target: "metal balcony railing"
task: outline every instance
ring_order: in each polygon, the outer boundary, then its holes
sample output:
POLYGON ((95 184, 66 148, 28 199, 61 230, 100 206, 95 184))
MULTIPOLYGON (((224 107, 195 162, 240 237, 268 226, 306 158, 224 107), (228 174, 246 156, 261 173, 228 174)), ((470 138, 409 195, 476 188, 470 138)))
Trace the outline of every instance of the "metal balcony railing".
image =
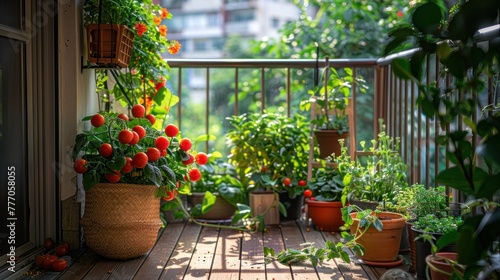
MULTIPOLYGON (((325 60, 293 59, 172 59, 167 61, 173 70, 169 86, 180 99, 181 106, 177 106, 175 114, 182 130, 203 120, 203 131, 197 130, 196 133, 216 134, 212 129, 214 125, 218 128, 223 127, 224 119, 231 114, 236 115, 247 112, 247 108, 252 108, 256 111, 274 110, 289 116, 296 113, 309 114, 299 111, 298 104, 305 95, 304 91, 314 88, 313 77, 316 69, 322 69, 326 64, 325 60), (222 92, 217 92, 215 79, 220 79, 221 74, 217 71, 223 71, 222 77, 230 80, 231 87, 222 92), (225 111, 213 106, 219 99, 223 100, 225 111), (198 112, 198 117, 192 117, 192 108, 197 108, 202 114, 198 112), (295 90, 297 85, 302 85, 304 89, 300 93, 295 90), (249 100, 248 89, 256 92, 249 100), (249 75, 245 71, 251 71, 253 75, 249 75)), ((363 76, 369 89, 366 94, 361 94, 356 86, 352 86, 352 95, 355 127, 350 130, 355 131, 356 141, 369 141, 375 137, 380 129, 378 119, 384 119, 387 134, 401 139, 400 152, 408 168, 409 183, 421 183, 427 186, 433 186, 438 171, 448 165, 445 158, 445 148, 438 145, 435 137, 444 133, 438 123, 424 117, 416 102, 419 92, 415 83, 398 79, 392 72, 390 63, 393 59, 409 57, 415 50, 404 52, 381 59, 334 59, 329 61, 329 66, 337 69, 350 68, 354 74, 363 76)), ((440 75, 440 64, 432 57, 428 57, 425 70, 427 82, 451 83, 448 77, 440 75)), ((210 150, 214 148, 207 142, 204 149, 210 150)), ((223 128, 217 131, 221 136, 226 132, 223 128)), ((219 146, 224 146, 223 139, 219 139, 219 146)), ((490 91, 493 84, 489 83, 490 91)))

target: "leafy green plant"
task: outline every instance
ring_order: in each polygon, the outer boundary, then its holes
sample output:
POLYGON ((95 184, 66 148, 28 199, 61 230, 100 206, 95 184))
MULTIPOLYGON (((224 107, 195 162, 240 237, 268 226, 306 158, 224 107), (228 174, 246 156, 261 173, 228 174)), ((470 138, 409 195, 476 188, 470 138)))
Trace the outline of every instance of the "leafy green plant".
POLYGON ((345 186, 343 200, 344 203, 349 198, 379 202, 392 201, 397 192, 408 187, 406 179, 406 165, 399 154, 399 138, 394 139, 386 134, 385 127, 382 120, 379 120, 381 131, 378 135, 378 138, 371 141, 371 147, 367 148, 364 141, 361 142, 362 150, 370 154, 364 162, 359 159, 353 160, 348 153, 347 148, 343 145, 341 155, 335 158, 334 160, 342 177, 345 186))
POLYGON ((299 108, 303 111, 308 111, 312 110, 312 104, 316 103, 317 108, 321 108, 320 113, 316 115, 316 119, 310 121, 317 129, 338 130, 339 134, 349 131, 349 124, 346 112, 347 107, 350 101, 351 89, 354 84, 358 85, 360 93, 365 91, 362 77, 354 77, 352 69, 348 68, 341 69, 341 74, 334 68, 326 67, 322 79, 325 79, 325 75, 328 75, 326 84, 308 91, 310 97, 301 101, 299 108))
POLYGON ((463 223, 462 216, 451 216, 437 217, 432 214, 426 214, 428 215, 422 216, 412 224, 414 229, 429 233, 438 233, 443 234, 455 231, 456 233, 457 228, 463 223))
POLYGON ((378 209, 387 211, 394 212, 401 214, 405 217, 406 221, 411 221, 411 211, 416 205, 420 203, 417 197, 417 193, 421 190, 425 190, 424 186, 420 184, 414 184, 407 188, 401 189, 396 192, 392 201, 388 201, 385 203, 385 207, 383 210, 384 205, 379 205, 378 209))
POLYGON ((291 198, 303 193, 303 187, 299 186, 299 182, 307 177, 307 164, 308 158, 310 129, 308 121, 303 116, 297 115, 291 117, 270 113, 255 113, 229 117, 231 127, 226 134, 227 144, 231 150, 227 160, 236 168, 237 176, 249 192, 260 189, 270 190, 279 193, 286 190, 291 198))
POLYGON ((308 182, 307 187, 311 192, 310 199, 314 199, 316 201, 340 201, 341 199, 344 186, 341 175, 336 168, 329 166, 322 168, 318 168, 315 173, 311 182, 308 182))

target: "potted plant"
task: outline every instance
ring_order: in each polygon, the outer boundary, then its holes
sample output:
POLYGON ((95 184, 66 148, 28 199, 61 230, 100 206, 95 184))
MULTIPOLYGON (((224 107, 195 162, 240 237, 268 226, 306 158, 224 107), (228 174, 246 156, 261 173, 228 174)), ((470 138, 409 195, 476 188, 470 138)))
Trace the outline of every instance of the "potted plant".
POLYGON ((440 171, 436 179, 438 183, 453 188, 462 195, 453 197, 472 210, 471 216, 465 217, 464 222, 451 241, 458 242, 458 262, 465 267, 464 277, 483 279, 499 277, 498 237, 500 233, 500 210, 498 202, 498 186, 500 158, 498 145, 500 136, 500 121, 499 104, 496 90, 486 90, 487 83, 495 81, 498 64, 498 37, 497 20, 500 2, 493 0, 472 0, 461 2, 447 10, 441 1, 420 3, 411 9, 412 21, 397 28, 389 34, 389 40, 385 50, 386 55, 406 49, 417 47, 416 51, 411 54, 411 58, 399 59, 393 62, 392 68, 400 78, 415 81, 420 91, 418 102, 423 114, 437 122, 446 133, 437 138, 439 144, 447 148, 447 156, 453 164, 440 171), (446 73, 435 77, 435 82, 428 83, 421 70, 428 61, 428 57, 437 59, 441 64, 440 73, 446 73), (433 14, 432 19, 421 15, 433 14))
POLYGON ((305 202, 307 207, 306 214, 318 230, 327 231, 338 231, 344 224, 341 211, 343 205, 341 201, 342 193, 344 187, 341 176, 337 169, 328 165, 327 167, 317 169, 312 181, 307 183, 307 188, 304 192, 305 202))
MULTIPOLYGON (((433 252, 432 246, 436 246, 434 242, 438 244, 446 244, 446 237, 442 241, 441 238, 448 233, 456 233, 458 228, 463 222, 461 216, 456 216, 458 217, 447 215, 441 216, 432 214, 428 214, 419 218, 418 220, 413 223, 412 229, 415 233, 415 254, 417 278, 420 279, 427 279, 426 274, 427 264, 425 258, 433 252)), ((456 252, 456 243, 441 247, 440 251, 445 252, 456 252)))
POLYGON ((360 143, 364 152, 369 152, 365 159, 351 159, 347 151, 347 147, 342 147, 341 155, 334 160, 337 165, 345 186, 344 190, 344 199, 349 201, 350 204, 357 203, 362 209, 367 208, 376 209, 380 202, 384 208, 385 202, 393 200, 395 195, 398 191, 408 187, 406 179, 406 165, 399 153, 399 138, 395 139, 386 134, 383 120, 379 120, 381 131, 378 135, 378 138, 371 141, 371 147, 367 148, 364 140, 360 143), (368 206, 360 203, 364 201, 369 202, 368 206))
POLYGON ((324 69, 323 74, 324 85, 321 87, 316 86, 315 90, 308 91, 310 97, 300 102, 300 109, 303 111, 311 111, 313 118, 311 122, 314 128, 315 139, 318 144, 321 158, 326 158, 334 154, 336 156, 340 155, 341 150, 339 140, 341 139, 346 140, 349 136, 349 118, 347 113, 347 109, 351 101, 351 87, 355 84, 360 87, 360 92, 365 92, 364 80, 360 77, 354 77, 352 69, 348 68, 342 69, 340 74, 336 69, 329 66, 329 61, 327 56, 327 65, 324 69))
MULTIPOLYGON (((217 221, 230 219, 236 210, 238 204, 247 204, 247 196, 242 184, 236 177, 235 169, 232 165, 223 160, 220 152, 215 151, 208 155, 208 162, 199 167, 201 174, 201 179, 191 183, 191 194, 187 197, 193 208, 191 214, 196 218, 210 221, 213 220, 217 221)), ((198 154, 194 156, 196 158, 201 154, 198 154)))
POLYGON ((163 197, 168 200, 175 197, 179 189, 185 188, 189 181, 197 181, 202 175, 195 166, 188 166, 182 163, 190 158, 192 144, 190 139, 179 137, 178 128, 171 124, 161 131, 153 128, 150 121, 144 117, 145 109, 142 105, 137 105, 132 108, 133 119, 113 112, 103 112, 83 118, 83 121, 90 121, 91 127, 76 136, 75 143, 72 153, 75 171, 83 175, 83 186, 85 190, 85 211, 81 221, 87 246, 102 256, 114 259, 126 259, 136 257, 147 253, 156 241, 158 230, 162 224, 160 219, 159 198, 163 197))
POLYGON ((302 115, 296 115, 289 117, 274 113, 263 113, 245 114, 228 118, 231 126, 226 135, 227 144, 230 149, 230 153, 228 157, 228 162, 235 166, 238 178, 243 184, 249 194, 250 205, 257 215, 263 213, 267 214, 266 224, 279 223, 279 211, 283 216, 287 214, 285 204, 278 198, 283 191, 286 195, 281 197, 294 199, 299 205, 291 205, 288 210, 296 209, 300 210, 301 206, 303 187, 299 186, 299 182, 307 177, 307 167, 310 129, 308 121, 302 115), (269 205, 262 202, 269 201, 269 205))

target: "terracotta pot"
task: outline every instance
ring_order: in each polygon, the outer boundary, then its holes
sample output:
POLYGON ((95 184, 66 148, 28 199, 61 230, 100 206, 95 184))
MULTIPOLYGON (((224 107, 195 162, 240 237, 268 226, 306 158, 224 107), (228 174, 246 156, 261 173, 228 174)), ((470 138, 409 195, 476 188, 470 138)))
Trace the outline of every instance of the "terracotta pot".
MULTIPOLYGON (((198 217, 198 219, 209 220, 217 220, 217 221, 230 219, 233 215, 237 207, 235 207, 222 197, 218 194, 214 194, 217 197, 215 202, 211 209, 207 212, 198 217)), ((199 192, 195 192, 187 198, 192 207, 198 204, 202 204, 205 193, 199 192)))
POLYGON ((330 202, 324 201, 313 201, 308 198, 304 201, 306 202, 308 210, 308 214, 317 229, 323 231, 339 231, 339 228, 344 224, 341 213, 342 203, 339 201, 334 201, 330 202))
POLYGON ((458 257, 458 254, 454 252, 439 252, 434 255, 431 254, 426 257, 426 262, 428 266, 430 271, 430 275, 432 280, 446 280, 450 279, 453 271, 453 267, 445 259, 456 261, 458 257))
MULTIPOLYGON (((375 227, 371 227, 357 240, 365 249, 365 254, 358 257, 366 261, 373 262, 392 262, 396 261, 398 257, 403 228, 405 227, 405 219, 401 214, 389 212, 382 212, 376 214, 382 223, 383 225, 383 231, 378 231, 375 227)), ((351 213, 351 217, 355 220, 350 229, 353 235, 356 231, 359 221, 356 217, 356 213, 351 213)))
POLYGON ((337 158, 341 153, 341 147, 338 139, 347 139, 349 136, 349 132, 345 132, 340 135, 337 130, 314 130, 315 137, 318 143, 320 151, 320 156, 323 158, 330 156, 334 153, 337 158))

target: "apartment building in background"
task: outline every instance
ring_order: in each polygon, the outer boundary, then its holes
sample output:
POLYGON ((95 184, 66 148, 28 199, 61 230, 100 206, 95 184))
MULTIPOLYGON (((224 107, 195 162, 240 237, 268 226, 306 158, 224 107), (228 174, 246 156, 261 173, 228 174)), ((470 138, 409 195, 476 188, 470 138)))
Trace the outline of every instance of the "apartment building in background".
POLYGON ((264 37, 273 38, 278 38, 278 29, 287 22, 295 20, 299 15, 299 9, 289 0, 159 0, 161 5, 167 8, 173 15, 173 19, 168 21, 168 38, 178 40, 182 45, 182 51, 174 58, 222 58, 226 57, 223 50, 228 36, 236 34, 240 36, 242 46, 251 39, 259 39, 264 37))

